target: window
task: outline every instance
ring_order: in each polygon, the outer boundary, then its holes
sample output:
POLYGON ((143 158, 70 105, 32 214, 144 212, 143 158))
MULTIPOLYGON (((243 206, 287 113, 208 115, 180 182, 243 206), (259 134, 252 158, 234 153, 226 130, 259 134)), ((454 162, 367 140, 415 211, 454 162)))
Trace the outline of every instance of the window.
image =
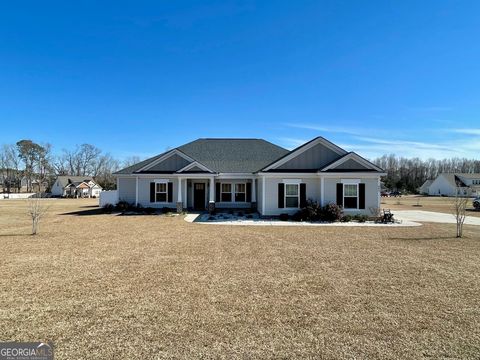
POLYGON ((299 185, 297 184, 285 184, 285 207, 288 208, 298 208, 299 206, 299 185))
POLYGON ((167 202, 167 183, 156 183, 156 192, 155 196, 156 202, 167 202))
POLYGON ((238 183, 236 184, 235 185, 235 202, 245 202, 246 200, 246 184, 244 183, 238 183))
POLYGON ((358 185, 356 184, 344 184, 344 199, 343 203, 345 209, 357 209, 358 207, 358 185))
POLYGON ((221 186, 221 201, 224 202, 231 202, 232 200, 232 184, 228 183, 222 183, 221 186))

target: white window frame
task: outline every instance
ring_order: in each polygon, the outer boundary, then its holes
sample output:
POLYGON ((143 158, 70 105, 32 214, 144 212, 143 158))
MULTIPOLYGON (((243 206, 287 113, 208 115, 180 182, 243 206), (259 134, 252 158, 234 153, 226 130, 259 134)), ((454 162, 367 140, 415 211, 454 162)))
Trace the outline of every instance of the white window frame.
POLYGON ((300 184, 297 182, 288 182, 284 183, 284 205, 286 209, 298 209, 300 206, 300 184), (287 206, 287 197, 290 198, 297 198, 297 206, 295 207, 291 207, 287 206), (297 190, 297 195, 287 195, 287 186, 296 186, 297 190))
POLYGON ((359 208, 359 184, 350 182, 351 183, 343 183, 343 209, 347 211, 350 210, 358 210, 359 208), (356 198, 356 205, 358 205, 354 208, 352 207, 346 208, 345 205, 345 198, 356 198), (356 196, 348 196, 344 195, 346 194, 345 187, 347 186, 355 186, 356 188, 356 196))
POLYGON ((231 183, 223 182, 221 183, 220 184, 220 202, 225 202, 227 203, 234 202, 233 189, 233 184, 231 183), (223 198, 223 194, 230 194, 231 196, 231 200, 229 201, 224 201, 223 198), (230 191, 223 191, 223 185, 230 185, 230 191))
POLYGON ((246 183, 234 183, 233 190, 233 194, 232 194, 234 202, 243 203, 245 203, 247 199, 246 195, 247 188, 246 183), (244 192, 238 192, 240 194, 244 194, 244 200, 242 201, 237 201, 236 197, 237 193, 237 189, 236 190, 237 185, 243 185, 244 187, 244 192))
POLYGON ((155 181, 155 203, 168 203, 168 181, 155 181), (165 194, 165 201, 158 201, 157 198, 157 194, 165 194), (158 191, 158 185, 159 185, 161 184, 165 185, 165 192, 161 191, 158 191))

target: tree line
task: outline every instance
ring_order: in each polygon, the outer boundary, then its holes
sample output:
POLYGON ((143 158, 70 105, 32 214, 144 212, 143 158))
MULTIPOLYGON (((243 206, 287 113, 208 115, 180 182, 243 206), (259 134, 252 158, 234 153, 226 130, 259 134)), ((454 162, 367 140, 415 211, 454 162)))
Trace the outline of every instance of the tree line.
POLYGON ((387 174, 383 180, 385 185, 388 189, 403 190, 411 192, 416 192, 419 187, 428 179, 435 179, 441 173, 480 173, 480 160, 462 158, 434 159, 423 160, 419 158, 409 158, 401 157, 391 154, 376 158, 371 162, 384 169, 387 174))
POLYGON ((81 144, 72 149, 63 149, 60 154, 54 155, 50 144, 40 144, 28 139, 23 139, 14 144, 3 144, 0 149, 0 182, 4 192, 20 192, 23 184, 28 192, 37 191, 49 191, 57 175, 88 176, 94 177, 96 182, 106 190, 115 189, 116 183, 113 173, 121 168, 129 166, 142 160, 136 156, 120 161, 91 144, 81 144))

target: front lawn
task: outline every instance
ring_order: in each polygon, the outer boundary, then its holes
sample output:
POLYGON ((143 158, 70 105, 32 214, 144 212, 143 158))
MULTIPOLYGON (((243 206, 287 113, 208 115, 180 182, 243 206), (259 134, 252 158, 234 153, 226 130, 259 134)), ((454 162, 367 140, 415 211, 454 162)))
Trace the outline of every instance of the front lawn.
POLYGON ((403 358, 480 358, 480 307, 478 303, 480 291, 480 242, 479 227, 465 226, 465 239, 455 240, 455 225, 429 224, 414 228, 217 226, 186 223, 180 216, 121 216, 97 213, 94 208, 95 200, 53 200, 49 215, 40 225, 40 234, 34 237, 27 235, 30 229, 24 201, 0 201, 0 238, 2 253, 0 265, 0 341, 53 340, 57 359, 264 358, 351 358, 368 359, 403 358))

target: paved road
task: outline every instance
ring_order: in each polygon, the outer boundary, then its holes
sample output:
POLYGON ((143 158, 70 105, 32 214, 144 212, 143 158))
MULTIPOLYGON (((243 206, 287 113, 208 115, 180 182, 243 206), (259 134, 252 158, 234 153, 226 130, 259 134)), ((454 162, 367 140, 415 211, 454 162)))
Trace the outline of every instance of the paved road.
MULTIPOLYGON (((429 211, 413 210, 393 210, 394 218, 399 220, 408 221, 430 222, 441 223, 455 224, 456 222, 454 215, 446 213, 433 212, 429 211)), ((470 216, 466 216, 465 224, 474 225, 480 225, 480 218, 470 216)))

